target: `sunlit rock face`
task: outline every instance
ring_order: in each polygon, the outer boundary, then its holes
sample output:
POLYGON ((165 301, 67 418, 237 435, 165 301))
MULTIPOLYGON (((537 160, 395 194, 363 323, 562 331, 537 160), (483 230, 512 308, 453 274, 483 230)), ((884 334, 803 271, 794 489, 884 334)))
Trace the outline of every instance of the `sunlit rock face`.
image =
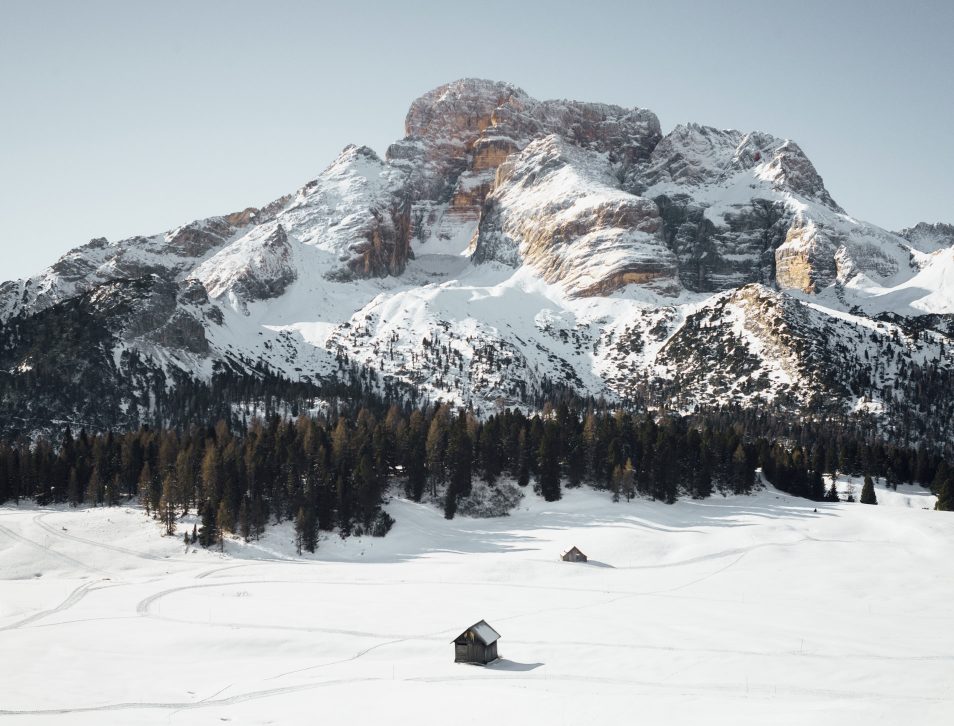
POLYGON ((661 217, 656 203, 623 191, 605 154, 581 149, 553 134, 535 141, 498 169, 494 190, 486 200, 473 254, 476 262, 494 260, 512 265, 529 264, 547 281, 562 283, 573 295, 605 295, 627 284, 647 285, 665 293, 678 289, 676 258, 663 242, 661 217))
POLYGON ((391 164, 408 172, 408 197, 412 203, 413 235, 425 245, 430 240, 459 239, 466 246, 480 217, 481 205, 493 187, 497 168, 511 155, 520 151, 534 140, 554 133, 578 147, 607 154, 614 164, 628 165, 647 157, 661 136, 658 118, 648 111, 601 104, 566 101, 537 101, 510 84, 467 79, 441 86, 413 102, 405 123, 406 137, 389 148, 387 157, 391 164))

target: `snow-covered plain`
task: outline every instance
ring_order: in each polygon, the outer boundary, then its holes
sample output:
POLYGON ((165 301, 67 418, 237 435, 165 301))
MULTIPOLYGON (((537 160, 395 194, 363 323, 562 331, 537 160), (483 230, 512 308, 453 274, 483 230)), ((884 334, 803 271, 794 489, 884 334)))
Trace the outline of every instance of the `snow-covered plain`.
POLYGON ((901 486, 897 493, 879 487, 879 505, 811 503, 768 488, 754 495, 665 504, 642 500, 613 504, 605 492, 573 490, 551 505, 529 494, 509 518, 444 520, 433 508, 396 498, 387 505, 397 522, 387 538, 323 539, 314 558, 296 558, 286 523, 252 545, 230 540, 224 554, 184 547, 180 538, 161 537, 158 524, 133 507, 87 510, 0 506, 0 720, 5 724, 367 723, 674 724, 948 724, 954 722, 954 514, 930 511, 934 498, 917 488, 901 486), (501 660, 486 668, 453 664, 452 638, 482 617, 501 633, 501 660), (562 563, 559 554, 574 543, 592 558, 588 564, 562 563))

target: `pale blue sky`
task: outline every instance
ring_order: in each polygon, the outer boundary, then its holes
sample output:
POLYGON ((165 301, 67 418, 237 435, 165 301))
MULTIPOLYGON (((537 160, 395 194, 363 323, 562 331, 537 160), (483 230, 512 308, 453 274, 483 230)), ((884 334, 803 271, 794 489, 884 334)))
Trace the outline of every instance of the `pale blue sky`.
POLYGON ((948 2, 572 2, 291 2, 57 2, 0 0, 0 280, 35 273, 68 249, 98 235, 114 239, 157 232, 202 217, 266 203, 316 176, 347 143, 367 144, 380 152, 402 135, 404 114, 412 99, 439 84, 467 75, 511 81, 536 98, 573 98, 652 108, 666 131, 684 121, 768 132, 795 139, 813 160, 835 199, 854 215, 895 230, 922 220, 954 222, 954 3, 948 2))

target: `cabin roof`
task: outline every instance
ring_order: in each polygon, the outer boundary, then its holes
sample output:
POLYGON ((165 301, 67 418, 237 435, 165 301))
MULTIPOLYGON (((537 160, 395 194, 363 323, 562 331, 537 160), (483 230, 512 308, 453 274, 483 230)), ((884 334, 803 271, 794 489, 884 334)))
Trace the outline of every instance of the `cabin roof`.
POLYGON ((576 546, 574 545, 563 553, 562 552, 563 556, 575 551, 581 554, 583 554, 582 550, 581 550, 576 546))
POLYGON ((490 645, 498 640, 501 636, 484 620, 483 619, 471 626, 461 633, 454 641, 464 636, 468 631, 473 631, 479 640, 485 645, 490 645))

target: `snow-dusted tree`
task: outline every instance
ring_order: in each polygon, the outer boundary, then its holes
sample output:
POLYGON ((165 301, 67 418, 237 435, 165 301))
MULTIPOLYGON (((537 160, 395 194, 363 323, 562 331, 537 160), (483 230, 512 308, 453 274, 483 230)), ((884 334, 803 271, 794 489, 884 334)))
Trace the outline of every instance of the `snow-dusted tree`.
POLYGON ((834 502, 840 501, 839 495, 837 490, 836 481, 837 477, 833 474, 831 484, 825 495, 825 501, 834 502))

